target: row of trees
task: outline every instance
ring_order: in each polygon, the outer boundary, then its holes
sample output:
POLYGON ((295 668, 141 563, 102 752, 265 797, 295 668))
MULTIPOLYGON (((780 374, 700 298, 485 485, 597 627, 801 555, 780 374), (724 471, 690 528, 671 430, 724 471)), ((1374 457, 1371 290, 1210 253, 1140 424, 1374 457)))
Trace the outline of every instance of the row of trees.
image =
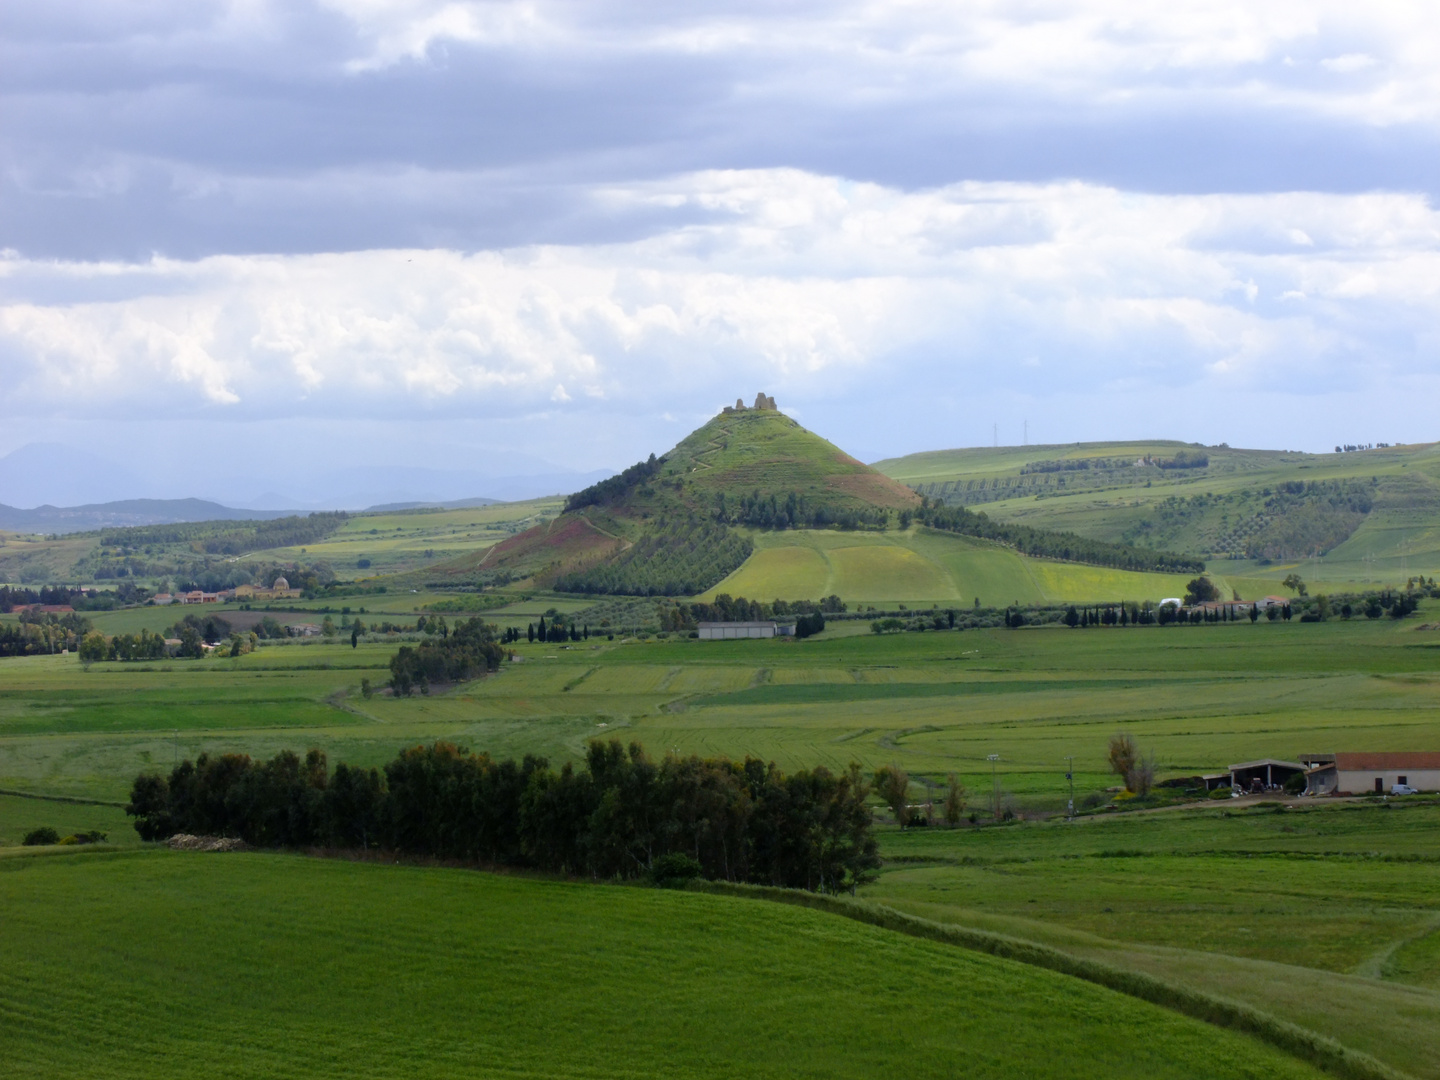
POLYGON ((583 571, 562 576, 553 584, 556 590, 568 592, 649 596, 682 596, 705 592, 740 567, 754 550, 750 539, 721 525, 692 519, 680 519, 664 527, 651 529, 612 561, 583 571))
POLYGON ((507 653, 499 641, 497 628, 477 617, 458 623, 447 636, 423 641, 417 647, 401 646, 389 664, 391 675, 389 686, 396 696, 408 696, 417 690, 426 694, 431 683, 453 683, 476 678, 497 670, 507 653))
POLYGON ((143 628, 137 633, 118 634, 108 639, 100 632, 91 632, 85 635, 79 646, 79 655, 82 662, 87 663, 99 661, 125 661, 159 659, 169 655, 165 637, 143 628))
POLYGON ((657 608, 660 630, 673 632, 694 630, 700 622, 758 621, 792 617, 812 617, 812 622, 806 624, 814 626, 813 617, 819 617, 818 628, 808 632, 815 633, 824 627, 823 615, 843 613, 848 608, 839 596, 833 594, 819 601, 800 600, 788 601, 777 599, 768 603, 721 593, 711 602, 662 604, 657 608))
POLYGON ((1123 545, 1085 538, 1073 533, 1038 529, 1028 526, 994 522, 984 512, 973 512, 961 507, 948 507, 922 496, 922 507, 917 516, 922 523, 932 528, 1003 543, 1024 554, 1126 570, 1178 573, 1201 573, 1205 568, 1204 563, 1190 556, 1123 545))
POLYGON ((38 589, 32 589, 7 585, 0 585, 0 613, 10 614, 17 607, 37 604, 46 605, 67 605, 74 606, 77 600, 83 598, 84 594, 64 586, 43 586, 38 589))
MULTIPOLYGON (((527 639, 531 644, 538 640, 542 642, 561 643, 568 641, 577 642, 590 639, 589 627, 574 620, 552 611, 551 622, 547 624, 543 615, 537 624, 527 624, 527 639)), ((514 637, 518 641, 518 631, 514 637)))
POLYGON ((54 654, 64 651, 76 651, 81 640, 90 630, 92 625, 88 619, 73 613, 36 613, 26 612, 18 624, 0 623, 0 657, 54 654))
POLYGON ((849 890, 873 877, 878 865, 866 782, 857 763, 838 775, 821 766, 787 775, 770 762, 670 756, 653 762, 638 744, 591 744, 584 766, 552 769, 544 758, 499 761, 444 742, 407 749, 380 770, 338 766, 330 773, 324 754, 313 749, 302 759, 287 750, 262 763, 243 755, 202 756, 177 766, 167 778, 150 773, 136 777, 127 808, 142 839, 157 841, 180 832, 235 837, 261 847, 311 846, 374 847, 407 854, 470 860, 608 879, 649 877, 678 864, 705 878, 834 892, 849 890))
POLYGON ((765 494, 757 489, 730 501, 723 491, 716 494, 716 517, 718 521, 765 529, 813 528, 870 529, 884 529, 889 525, 890 513, 880 507, 858 506, 838 507, 823 501, 815 501, 797 492, 765 494))

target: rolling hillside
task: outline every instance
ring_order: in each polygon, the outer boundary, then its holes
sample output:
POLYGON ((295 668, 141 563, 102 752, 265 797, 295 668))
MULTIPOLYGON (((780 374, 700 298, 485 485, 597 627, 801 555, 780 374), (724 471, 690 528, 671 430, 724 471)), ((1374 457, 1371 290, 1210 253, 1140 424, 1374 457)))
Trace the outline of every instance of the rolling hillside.
POLYGON ((996 520, 1076 533, 1101 540, 1185 552, 1206 559, 1212 572, 1222 576, 1279 580, 1294 569, 1309 581, 1340 587, 1401 583, 1409 576, 1440 572, 1440 444, 1418 444, 1321 455, 1161 442, 1117 442, 936 451, 878 462, 876 468, 935 501, 977 508, 996 520))

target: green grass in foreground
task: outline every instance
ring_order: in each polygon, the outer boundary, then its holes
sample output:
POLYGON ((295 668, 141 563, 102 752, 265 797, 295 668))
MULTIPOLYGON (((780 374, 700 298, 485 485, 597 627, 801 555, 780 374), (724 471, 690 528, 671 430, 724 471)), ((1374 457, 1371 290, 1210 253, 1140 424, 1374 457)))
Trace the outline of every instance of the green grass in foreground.
POLYGON ((643 889, 538 882, 461 871, 333 862, 277 855, 200 856, 150 851, 130 855, 0 860, 0 906, 8 913, 0 948, 0 1053, 11 1077, 315 1076, 476 1076, 870 1077, 900 1072, 913 1077, 1312 1077, 1316 1071, 1257 1042, 1063 976, 801 909, 729 898, 643 889))
POLYGON ((1440 1025, 1440 844, 1440 804, 1419 798, 1386 805, 1319 803, 1292 809, 1230 807, 976 829, 883 831, 886 869, 865 896, 927 919, 1005 933, 1239 1001, 1337 1039, 1419 1077, 1440 1077, 1440 1050, 1432 1036, 1440 1025))

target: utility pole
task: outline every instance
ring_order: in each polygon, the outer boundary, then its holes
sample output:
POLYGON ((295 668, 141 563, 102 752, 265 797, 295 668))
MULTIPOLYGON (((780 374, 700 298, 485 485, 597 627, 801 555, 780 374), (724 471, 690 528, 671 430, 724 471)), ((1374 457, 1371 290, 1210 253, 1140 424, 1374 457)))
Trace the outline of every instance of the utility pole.
POLYGON ((1069 785, 1069 796, 1067 818, 1069 820, 1073 820, 1075 815, 1074 802, 1073 761, 1073 756, 1067 755, 1065 759, 1067 763, 1066 779, 1069 785))
POLYGON ((1000 808, 1000 792, 998 780, 997 765, 1000 755, 992 753, 986 756, 992 765, 992 794, 993 812, 995 820, 1000 820, 1001 813, 1000 808))

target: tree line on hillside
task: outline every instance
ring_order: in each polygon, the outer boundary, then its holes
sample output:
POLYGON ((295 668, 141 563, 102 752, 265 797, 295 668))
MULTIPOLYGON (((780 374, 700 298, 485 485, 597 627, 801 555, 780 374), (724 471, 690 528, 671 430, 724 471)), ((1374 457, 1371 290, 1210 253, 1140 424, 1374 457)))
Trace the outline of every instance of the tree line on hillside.
POLYGON ((690 595, 706 591, 739 568, 754 550, 751 539, 718 524, 687 518, 649 530, 612 561, 561 577, 553 584, 556 590, 566 592, 647 596, 690 595))
POLYGON ((406 749, 380 770, 337 765, 332 774, 323 753, 313 749, 302 759, 288 750, 263 763, 235 753, 184 761, 168 775, 141 774, 134 782, 126 810, 143 840, 161 840, 178 833, 238 837, 255 846, 373 848, 411 855, 468 860, 606 879, 634 879, 666 873, 838 893, 873 879, 879 863, 864 778, 857 762, 839 774, 822 766, 786 775, 773 762, 670 756, 656 763, 635 743, 612 741, 590 745, 583 766, 554 769, 541 757, 499 761, 444 742, 406 749))
POLYGON ((982 512, 973 512, 962 507, 949 507, 922 497, 922 506, 916 515, 920 522, 932 528, 999 542, 1029 556, 1064 560, 1125 570, 1176 573, 1199 573, 1205 570, 1205 562, 1186 555, 1133 547, 1085 538, 1073 533, 1039 529, 1028 526, 995 522, 982 512))
POLYGON ((1138 460, 1132 456, 1120 456, 1050 459, 1035 460, 1024 464, 1020 470, 1020 475, 1098 470, 1109 471, 1148 466, 1165 470, 1184 470, 1208 467, 1209 459, 1205 451, 1182 450, 1169 458, 1146 455, 1138 460))
POLYGON ((230 521, 216 522, 179 523, 106 529, 101 532, 100 543, 103 548, 119 548, 124 555, 148 546, 184 544, 209 554, 235 555, 257 550, 304 545, 317 542, 337 530, 350 517, 345 511, 333 511, 290 516, 271 520, 239 523, 230 521))
POLYGON ((890 524, 890 512, 880 507, 866 506, 847 506, 839 507, 811 499, 797 492, 764 494, 759 489, 730 500, 723 491, 715 495, 715 515, 719 522, 772 530, 838 528, 844 530, 871 529, 883 530, 890 524))
POLYGON ((594 505, 606 505, 616 501, 641 484, 658 475, 665 462, 665 458, 658 458, 652 453, 649 458, 630 467, 615 476, 603 480, 569 496, 564 507, 566 513, 594 505))

